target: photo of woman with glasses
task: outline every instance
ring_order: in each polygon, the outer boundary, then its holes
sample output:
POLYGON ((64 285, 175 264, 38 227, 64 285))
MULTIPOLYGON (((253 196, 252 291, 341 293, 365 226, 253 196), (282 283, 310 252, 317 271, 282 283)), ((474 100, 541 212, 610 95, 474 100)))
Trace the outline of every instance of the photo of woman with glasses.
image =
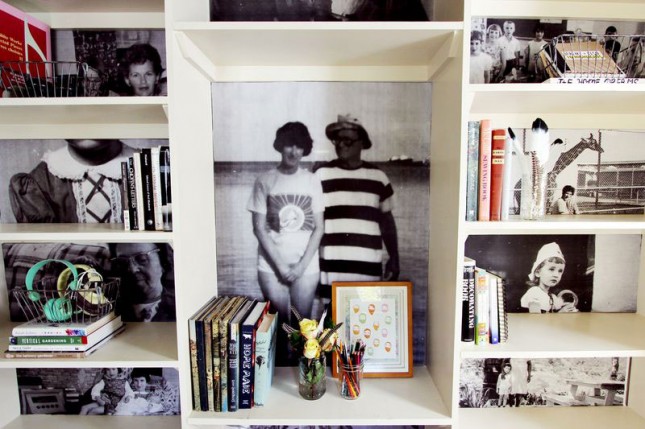
POLYGON ((124 322, 175 321, 175 303, 173 257, 173 249, 168 243, 119 243, 110 245, 112 256, 112 275, 121 278, 119 305, 124 322))

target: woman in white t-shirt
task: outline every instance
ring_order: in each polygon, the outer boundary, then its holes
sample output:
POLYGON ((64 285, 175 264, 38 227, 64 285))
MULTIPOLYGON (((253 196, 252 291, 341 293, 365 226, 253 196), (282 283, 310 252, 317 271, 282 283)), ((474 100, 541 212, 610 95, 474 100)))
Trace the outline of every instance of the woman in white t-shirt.
POLYGON ((300 167, 301 158, 310 154, 313 142, 306 126, 299 122, 289 122, 278 129, 273 146, 281 155, 281 161, 277 167, 259 176, 256 180, 247 208, 252 214, 254 233, 259 242, 258 261, 258 281, 265 299, 270 300, 277 310, 279 319, 288 323, 290 316, 290 306, 293 305, 303 317, 310 318, 320 273, 318 251, 324 228, 323 217, 324 208, 322 188, 320 181, 314 174, 300 167))

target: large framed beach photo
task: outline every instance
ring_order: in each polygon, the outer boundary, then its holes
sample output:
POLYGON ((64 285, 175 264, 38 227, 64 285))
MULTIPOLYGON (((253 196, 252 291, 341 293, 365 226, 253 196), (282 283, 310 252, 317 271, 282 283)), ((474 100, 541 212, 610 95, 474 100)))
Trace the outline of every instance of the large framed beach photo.
MULTIPOLYGON (((343 322, 343 326, 339 332, 341 339, 352 345, 361 340, 365 345, 364 377, 409 377, 413 376, 412 331, 412 282, 333 282, 332 287, 332 310, 333 318, 336 323, 343 322)), ((333 355, 332 370, 335 377, 337 371, 336 364, 337 358, 333 355)))

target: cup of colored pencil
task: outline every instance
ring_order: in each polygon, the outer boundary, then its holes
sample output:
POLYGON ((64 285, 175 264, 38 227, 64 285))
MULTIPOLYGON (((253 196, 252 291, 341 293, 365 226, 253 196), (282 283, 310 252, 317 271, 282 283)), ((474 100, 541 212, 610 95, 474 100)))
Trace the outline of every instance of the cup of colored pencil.
POLYGON ((338 355, 339 390, 342 398, 351 400, 356 399, 360 396, 361 390, 361 381, 363 374, 364 363, 363 358, 365 350, 365 345, 361 340, 349 346, 342 342, 338 355))

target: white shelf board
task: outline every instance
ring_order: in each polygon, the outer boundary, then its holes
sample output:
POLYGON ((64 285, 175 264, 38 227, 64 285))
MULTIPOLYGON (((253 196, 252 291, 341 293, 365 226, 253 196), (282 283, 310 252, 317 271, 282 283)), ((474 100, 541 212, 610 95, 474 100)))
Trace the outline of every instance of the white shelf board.
POLYGON ((414 367, 414 378, 364 378, 361 383, 361 397, 353 401, 341 399, 337 387, 337 381, 329 376, 327 380, 327 391, 323 397, 314 401, 307 401, 299 396, 297 384, 297 368, 276 368, 271 390, 265 406, 225 413, 201 412, 192 411, 188 418, 188 423, 197 426, 228 425, 249 425, 249 420, 258 425, 411 425, 449 425, 451 421, 450 415, 442 401, 430 375, 425 367, 414 367))
POLYGON ((69 415, 21 415, 2 428, 5 429, 32 429, 36 428, 59 429, 107 429, 111 428, 128 429, 153 428, 158 429, 176 429, 181 427, 181 416, 91 416, 69 415))
POLYGON ((461 48, 458 44, 456 35, 463 29, 463 24, 455 22, 376 23, 356 22, 182 22, 176 24, 174 30, 179 33, 178 39, 183 55, 212 80, 261 80, 274 79, 283 80, 340 79, 373 80, 388 77, 398 80, 429 80, 438 69, 461 48))
POLYGON ((474 345, 474 343, 460 343, 460 358, 549 357, 582 357, 645 356, 645 336, 640 334, 645 330, 645 317, 634 313, 578 313, 556 314, 514 314, 508 313, 509 342, 495 345, 474 345))
POLYGON ((457 409, 458 428, 497 429, 545 429, 597 428, 630 429, 641 428, 645 427, 645 418, 639 415, 630 408, 622 406, 611 406, 607 407, 600 406, 596 407, 549 407, 499 408, 457 409))
POLYGON ((569 85, 547 84, 485 84, 468 86, 472 103, 469 110, 471 114, 481 114, 484 118, 487 113, 503 113, 514 114, 518 113, 553 114, 613 114, 617 112, 625 112, 633 114, 645 114, 645 80, 643 84, 625 85, 617 85, 601 84, 595 85, 573 84, 569 85))
POLYGON ((471 12, 472 16, 492 17, 541 18, 584 19, 593 19, 605 21, 610 20, 625 20, 640 21, 645 15, 645 3, 641 0, 619 0, 610 2, 602 0, 543 0, 539 1, 519 0, 473 0, 471 12))
MULTIPOLYGON (((79 359, 8 359, 4 357, 4 353, 0 351, 0 368, 77 368, 82 367, 95 368, 121 366, 126 367, 165 367, 178 368, 176 324, 172 322, 131 323, 127 322, 125 331, 113 338, 97 351, 87 357, 79 359)), ((8 340, 13 324, 2 326, 2 351, 7 350, 8 340)))
POLYGON ((124 242, 171 242, 173 233, 161 231, 125 231, 122 224, 99 224, 77 223, 19 223, 15 224, 0 224, 0 242, 71 242, 105 242, 109 243, 124 242))
POLYGON ((98 0, 3 0, 7 3, 28 13, 39 12, 62 13, 91 13, 114 12, 126 13, 133 12, 164 12, 164 0, 109 0, 111 1, 98 0))
POLYGON ((604 233, 613 234, 645 233, 645 215, 583 215, 567 216, 547 215, 544 220, 538 221, 521 220, 518 216, 513 216, 507 221, 464 221, 463 229, 467 235, 526 234, 583 234, 588 233, 599 234, 604 233))

